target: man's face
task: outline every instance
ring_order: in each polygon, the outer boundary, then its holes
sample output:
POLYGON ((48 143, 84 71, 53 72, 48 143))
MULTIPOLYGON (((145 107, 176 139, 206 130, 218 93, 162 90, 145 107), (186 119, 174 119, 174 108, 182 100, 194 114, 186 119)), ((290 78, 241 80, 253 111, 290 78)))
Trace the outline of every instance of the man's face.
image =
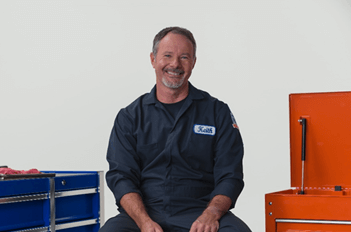
POLYGON ((185 36, 178 34, 174 34, 170 32, 160 41, 156 57, 155 57, 153 53, 150 55, 153 68, 155 69, 156 77, 156 82, 158 86, 163 86, 168 88, 177 89, 183 86, 187 85, 190 76, 195 63, 193 47, 192 43, 185 36))

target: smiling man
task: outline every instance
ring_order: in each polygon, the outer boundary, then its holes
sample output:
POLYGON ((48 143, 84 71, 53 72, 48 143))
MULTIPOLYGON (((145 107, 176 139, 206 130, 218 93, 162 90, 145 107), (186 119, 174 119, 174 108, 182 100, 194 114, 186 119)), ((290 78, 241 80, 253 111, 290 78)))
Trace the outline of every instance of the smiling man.
POLYGON ((229 211, 234 205, 244 186, 242 169, 243 149, 242 139, 234 118, 226 104, 191 85, 189 79, 196 62, 196 42, 191 32, 183 28, 171 27, 162 30, 155 36, 152 53, 150 54, 151 62, 156 74, 156 84, 150 93, 144 94, 118 113, 111 134, 107 156, 110 168, 106 175, 107 183, 114 195, 120 214, 108 220, 99 232, 141 231, 145 232, 178 231, 203 232, 226 231, 249 232, 247 225, 229 211))
POLYGON ((192 42, 182 35, 173 33, 168 33, 163 39, 156 44, 156 49, 150 54, 152 65, 155 69, 156 77, 157 95, 158 100, 164 103, 174 103, 185 98, 188 93, 188 80, 194 67, 196 61, 195 52, 192 42), (181 97, 177 95, 181 93, 181 97), (175 95, 177 98, 173 98, 175 95))

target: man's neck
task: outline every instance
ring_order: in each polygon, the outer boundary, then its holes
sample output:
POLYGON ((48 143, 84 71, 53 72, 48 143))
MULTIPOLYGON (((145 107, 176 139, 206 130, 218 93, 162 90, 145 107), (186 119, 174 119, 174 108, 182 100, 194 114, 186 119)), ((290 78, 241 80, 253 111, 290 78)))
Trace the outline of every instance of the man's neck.
POLYGON ((156 96, 159 101, 163 103, 169 104, 178 102, 183 100, 188 96, 189 90, 189 84, 187 83, 182 86, 181 87, 176 89, 168 88, 164 86, 161 84, 157 83, 156 86, 156 96))

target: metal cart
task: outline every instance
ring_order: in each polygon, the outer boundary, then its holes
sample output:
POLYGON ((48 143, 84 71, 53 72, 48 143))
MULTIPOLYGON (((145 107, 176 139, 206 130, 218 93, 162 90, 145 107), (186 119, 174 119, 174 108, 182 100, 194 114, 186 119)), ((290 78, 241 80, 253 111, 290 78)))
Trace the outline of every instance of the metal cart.
POLYGON ((104 197, 103 184, 104 176, 102 171, 86 172, 73 171, 69 172, 63 171, 43 171, 42 174, 10 175, 0 175, 0 232, 6 232, 12 231, 21 232, 36 232, 49 231, 53 232, 57 231, 64 232, 97 232, 104 221, 104 197))

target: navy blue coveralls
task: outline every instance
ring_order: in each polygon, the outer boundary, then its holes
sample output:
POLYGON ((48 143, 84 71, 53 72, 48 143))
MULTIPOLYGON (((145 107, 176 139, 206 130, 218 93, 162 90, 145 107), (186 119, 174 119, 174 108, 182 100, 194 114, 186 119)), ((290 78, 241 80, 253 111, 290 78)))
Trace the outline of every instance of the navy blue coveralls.
MULTIPOLYGON (((242 139, 233 117, 227 105, 203 91, 197 89, 189 83, 189 93, 175 119, 156 98, 156 87, 149 93, 143 95, 118 113, 112 130, 107 155, 110 168, 106 175, 107 184, 114 194, 120 214, 108 221, 100 231, 134 231, 139 231, 134 223, 125 212, 120 204, 122 196, 133 191, 140 194, 151 218, 160 224, 165 231, 189 231, 191 225, 202 212, 213 197, 218 194, 225 195, 231 198, 233 207, 244 186, 242 169, 243 147, 242 139)), ((225 218, 229 217, 227 224, 237 224, 238 231, 249 231, 245 224, 229 212, 220 220, 220 227, 226 227, 225 218)))

